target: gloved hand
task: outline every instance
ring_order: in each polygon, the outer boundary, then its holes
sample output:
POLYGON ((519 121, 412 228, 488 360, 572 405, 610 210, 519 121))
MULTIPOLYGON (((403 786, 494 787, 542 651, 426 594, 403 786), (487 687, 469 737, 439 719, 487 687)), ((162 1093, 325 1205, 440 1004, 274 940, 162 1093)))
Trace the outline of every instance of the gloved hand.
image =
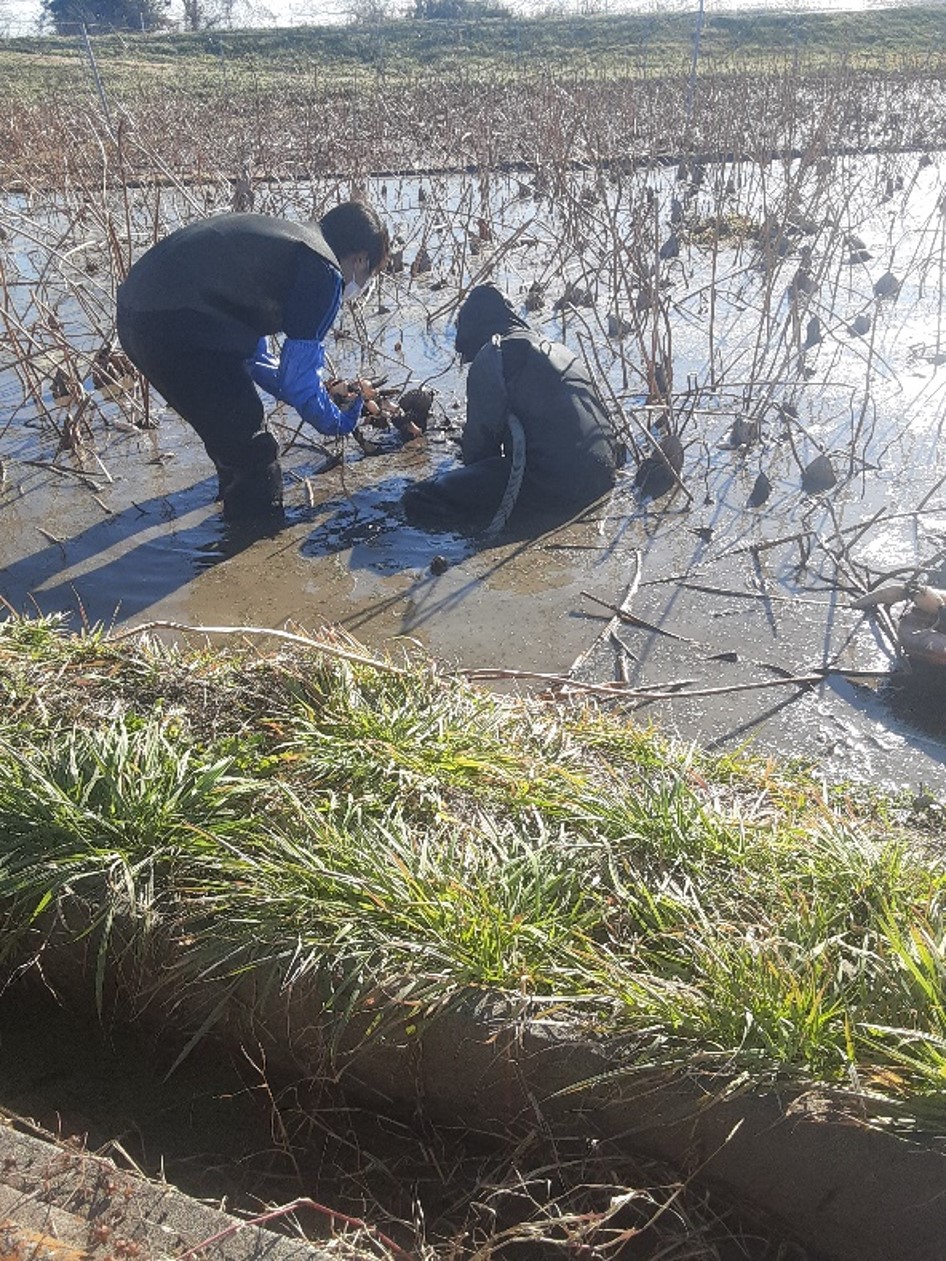
POLYGON ((343 411, 331 399, 323 381, 324 349, 320 342, 286 339, 277 358, 270 354, 264 339, 256 348, 255 356, 247 365, 252 380, 269 394, 295 408, 305 422, 311 425, 324 435, 341 436, 352 433, 361 415, 363 401, 360 395, 343 411))
POLYGON ((357 395, 352 403, 346 409, 340 409, 340 414, 345 428, 340 427, 339 432, 345 434, 351 433, 356 427, 361 416, 364 401, 362 395, 357 395))

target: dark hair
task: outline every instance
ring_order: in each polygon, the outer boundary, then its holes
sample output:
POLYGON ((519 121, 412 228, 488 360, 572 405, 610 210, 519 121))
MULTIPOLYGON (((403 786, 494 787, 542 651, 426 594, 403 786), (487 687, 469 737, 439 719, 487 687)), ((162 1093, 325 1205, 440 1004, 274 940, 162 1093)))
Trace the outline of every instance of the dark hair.
POLYGON ((390 248, 390 234, 374 210, 363 202, 353 200, 342 203, 328 211, 319 221, 319 226, 328 245, 339 260, 349 255, 364 252, 368 254, 371 275, 379 272, 387 260, 390 248))

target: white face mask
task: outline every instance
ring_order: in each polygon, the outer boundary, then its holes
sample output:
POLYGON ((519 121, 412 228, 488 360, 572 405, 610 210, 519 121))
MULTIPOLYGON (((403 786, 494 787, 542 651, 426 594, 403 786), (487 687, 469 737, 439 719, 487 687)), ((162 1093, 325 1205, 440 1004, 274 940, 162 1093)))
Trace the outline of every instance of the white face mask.
POLYGON ((353 279, 346 283, 343 290, 343 300, 348 301, 352 301, 361 295, 367 286, 359 284, 353 279))

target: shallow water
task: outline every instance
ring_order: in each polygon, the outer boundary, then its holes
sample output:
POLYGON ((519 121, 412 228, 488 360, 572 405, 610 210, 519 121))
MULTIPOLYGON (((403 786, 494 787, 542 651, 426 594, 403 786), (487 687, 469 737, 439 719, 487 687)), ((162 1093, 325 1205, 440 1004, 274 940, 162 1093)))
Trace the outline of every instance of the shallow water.
MULTIPOLYGON (((141 413, 97 398, 81 453, 56 455, 58 412, 43 385, 48 420, 11 371, 1 372, 3 486, 0 593, 14 610, 68 611, 73 621, 121 625, 159 619, 189 624, 317 629, 335 623, 372 647, 421 646, 441 660, 464 667, 563 675, 584 655, 578 672, 584 680, 626 679, 661 693, 684 678, 699 689, 773 681, 778 670, 802 675, 825 664, 883 672, 896 663, 889 643, 870 618, 849 608, 850 593, 889 574, 934 570, 946 553, 944 421, 943 157, 837 160, 830 171, 744 165, 709 171, 701 188, 685 190, 669 168, 584 184, 589 196, 567 217, 513 178, 377 181, 369 191, 403 239, 408 264, 423 243, 433 259, 430 273, 386 277, 379 292, 345 315, 329 348, 340 372, 382 374, 395 385, 429 379, 436 393, 433 427, 425 439, 366 458, 349 440, 343 465, 320 472, 334 448, 310 442, 281 407, 271 415, 284 446, 288 525, 273 537, 251 537, 222 523, 205 455, 189 429, 165 411, 156 430, 140 432, 127 422, 141 413), (397 507, 405 483, 452 461, 462 416, 463 378, 451 355, 457 275, 483 265, 520 303, 535 279, 546 286, 541 310, 528 318, 582 353, 622 418, 625 439, 645 449, 645 431, 660 411, 647 405, 646 358, 672 362, 676 422, 686 449, 683 491, 649 502, 634 489, 632 460, 612 498, 582 521, 531 542, 507 537, 486 548, 458 533, 427 533, 406 526, 397 507), (672 200, 684 198, 690 225, 725 213, 734 223, 801 208, 810 221, 787 241, 785 257, 762 260, 756 243, 736 240, 713 255, 691 238, 656 273, 667 325, 648 320, 642 335, 608 336, 616 318, 630 319, 633 290, 601 225, 624 235, 641 258, 667 237, 672 200), (616 629, 624 649, 607 634, 608 604, 619 605, 636 575, 633 613, 679 638, 625 625, 616 629), (808 245, 817 288, 796 327, 787 288, 808 245), (820 451, 831 458, 839 483, 827 495, 802 494, 800 469, 820 451), (567 279, 590 288, 592 305, 556 310, 567 279), (655 206, 653 242, 640 241, 635 209, 648 196, 655 206), (735 419, 757 419, 758 440, 742 448, 728 442, 735 419), (746 503, 759 471, 770 477, 772 496, 755 510, 746 503), (469 228, 486 214, 493 237, 471 257, 469 228), (896 299, 877 299, 872 286, 890 269, 901 283, 896 299), (803 351, 800 338, 816 313, 822 339, 803 351), (846 238, 854 232, 869 256, 852 263, 846 238), (872 320, 867 335, 851 331, 859 314, 872 320), (430 571, 435 556, 448 562, 443 574, 430 571)), ((946 786, 942 706, 921 705, 898 690, 834 677, 812 690, 786 685, 641 705, 686 736, 721 749, 746 741, 765 751, 813 759, 829 777, 865 778, 891 786, 946 786)), ((111 311, 107 279, 87 263, 104 245, 87 233, 78 255, 58 256, 56 288, 48 265, 65 213, 52 199, 42 206, 7 205, 6 264, 22 321, 36 331, 35 367, 48 375, 55 339, 40 328, 36 294, 55 307, 70 345, 92 351, 111 311)), ((291 212, 292 192, 280 191, 280 211, 291 212)))

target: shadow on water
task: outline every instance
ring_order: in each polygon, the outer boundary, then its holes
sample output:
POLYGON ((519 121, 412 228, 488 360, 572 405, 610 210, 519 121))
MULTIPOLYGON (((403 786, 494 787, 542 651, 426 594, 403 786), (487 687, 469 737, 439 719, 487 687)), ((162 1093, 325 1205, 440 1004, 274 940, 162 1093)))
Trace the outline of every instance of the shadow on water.
MULTIPOLYGON (((418 596, 434 586, 436 576, 478 554, 500 549, 490 573, 525 548, 549 522, 521 517, 517 526, 486 542, 456 530, 421 528, 405 521, 400 499, 409 478, 395 475, 317 505, 288 507, 283 521, 225 522, 213 497, 216 481, 209 479, 129 505, 73 535, 49 542, 2 569, 2 598, 15 613, 64 613, 71 625, 111 625, 131 619, 192 582, 201 573, 248 550, 264 538, 285 538, 288 547, 309 561, 344 553, 346 569, 384 576, 413 571, 419 575, 414 591, 418 596)), ((465 592, 484 580, 480 572, 448 597, 425 606, 420 622, 459 606, 465 592)), ((341 621, 353 626, 371 618, 370 610, 341 621)))
MULTIPOLYGON (((502 531, 491 537, 468 536, 463 539, 468 549, 467 556, 478 558, 479 563, 464 579, 440 588, 431 573, 415 587, 409 623, 404 630, 411 634, 439 621, 456 618, 464 604, 480 589, 489 585, 504 569, 533 568, 546 542, 567 526, 589 524, 605 500, 592 504, 575 516, 567 516, 562 512, 532 512, 517 510, 502 531)), ((493 629, 493 636, 498 642, 508 628, 498 621, 493 629)), ((584 611, 571 609, 566 616, 584 621, 589 617, 584 611)), ((428 530, 425 536, 441 540, 448 536, 428 530)))
POLYGON ((52 542, 2 569, 4 602, 16 613, 64 613, 71 623, 108 625, 135 616, 164 597, 186 586, 200 571, 236 555, 276 531, 270 519, 229 525, 212 502, 216 483, 209 478, 181 490, 142 501, 109 516, 72 537, 52 542), (191 525, 187 521, 196 511, 201 515, 191 525))
POLYGON ((503 530, 490 537, 444 526, 407 522, 402 505, 402 494, 410 479, 396 474, 320 505, 318 512, 328 514, 302 543, 299 556, 311 560, 346 552, 346 568, 353 573, 363 572, 382 578, 396 574, 414 574, 410 588, 398 587, 338 618, 339 623, 355 634, 395 612, 400 619, 400 634, 411 635, 459 616, 471 598, 483 592, 503 568, 523 564, 526 554, 539 555, 534 550, 543 537, 564 526, 591 518, 601 502, 572 517, 559 512, 516 512, 503 530))
POLYGON ((894 674, 881 693, 881 700, 896 720, 914 728, 929 740, 943 742, 942 759, 946 763, 946 680, 938 681, 932 680, 929 674, 909 673, 905 671, 894 674))
POLYGON ((436 597, 438 576, 476 555, 480 548, 475 539, 456 531, 419 528, 406 521, 400 499, 410 478, 393 476, 321 505, 318 511, 329 514, 301 544, 300 555, 309 561, 347 551, 347 567, 352 573, 363 572, 382 577, 413 571, 417 576, 409 589, 386 594, 338 619, 352 633, 363 632, 377 620, 395 613, 402 617, 400 633, 410 635, 431 618, 462 602, 463 595, 481 582, 480 576, 463 583, 460 591, 442 599, 436 597))
MULTIPOLYGON (((824 743, 819 758, 825 763, 842 750, 836 771, 843 776, 846 767, 857 771, 875 763, 871 778, 889 788, 909 786, 915 788, 939 777, 946 765, 946 690, 932 692, 906 670, 895 669, 872 684, 853 680, 841 674, 830 675, 821 682, 792 692, 721 732, 705 746, 716 753, 743 743, 748 747, 782 716, 787 731, 796 735, 810 726, 818 727, 824 743), (805 695, 813 699, 811 706, 798 704, 805 695), (839 727, 837 714, 847 716, 839 727), (892 773, 889 768, 895 764, 898 769, 892 773), (835 717, 827 719, 828 709, 835 717)), ((816 747, 814 739, 804 740, 805 751, 816 747)), ((812 754, 795 750, 804 762, 812 754)), ((794 751, 786 745, 782 751, 790 755, 794 751)))

